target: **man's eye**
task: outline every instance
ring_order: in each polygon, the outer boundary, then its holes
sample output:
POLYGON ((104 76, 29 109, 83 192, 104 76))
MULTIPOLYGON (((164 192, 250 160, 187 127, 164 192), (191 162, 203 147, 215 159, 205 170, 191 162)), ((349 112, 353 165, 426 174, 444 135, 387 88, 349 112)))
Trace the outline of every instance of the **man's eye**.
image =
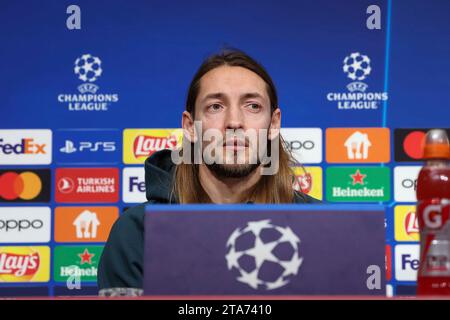
POLYGON ((255 103, 247 105, 247 108, 251 110, 249 111, 258 111, 262 108, 261 105, 257 104, 253 104, 255 103))
POLYGON ((208 105, 208 110, 214 112, 221 111, 219 110, 223 107, 219 104, 213 104, 209 106, 208 105))

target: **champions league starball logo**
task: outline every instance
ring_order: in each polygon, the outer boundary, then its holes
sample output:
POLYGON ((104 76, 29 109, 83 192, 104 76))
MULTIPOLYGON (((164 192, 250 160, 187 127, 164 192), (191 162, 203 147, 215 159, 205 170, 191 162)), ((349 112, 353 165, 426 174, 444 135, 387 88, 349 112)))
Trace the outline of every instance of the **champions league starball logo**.
POLYGON ((74 72, 78 77, 78 78, 84 82, 89 82, 89 83, 85 83, 79 86, 78 88, 81 93, 89 92, 94 93, 98 90, 98 86, 92 84, 88 84, 97 80, 98 77, 100 77, 103 71, 101 67, 101 60, 97 57, 93 56, 89 54, 85 54, 80 57, 76 59, 75 63, 74 72))
POLYGON ((296 276, 303 260, 299 255, 299 248, 300 240, 296 234, 288 227, 282 227, 272 224, 270 220, 255 221, 249 222, 244 228, 237 228, 230 236, 226 245, 227 248, 226 261, 228 269, 233 272, 236 276, 237 281, 244 283, 254 289, 260 289, 271 290, 283 287, 288 284, 293 277, 296 276))
POLYGON ((69 111, 107 111, 109 107, 112 103, 118 102, 119 99, 118 94, 106 94, 98 93, 99 87, 95 82, 102 76, 103 72, 102 62, 100 58, 89 53, 85 53, 75 59, 74 64, 73 71, 78 80, 84 82, 77 87, 80 94, 58 94, 58 101, 61 103, 67 103, 69 111))
POLYGON ((359 52, 352 52, 343 59, 342 70, 352 82, 346 85, 348 92, 331 92, 327 94, 327 100, 337 102, 338 109, 343 110, 361 110, 378 109, 383 101, 387 101, 388 97, 387 92, 367 92, 369 85, 362 81, 367 79, 372 72, 371 59, 366 55, 359 52))
POLYGON ((358 52, 351 54, 344 59, 343 64, 343 70, 351 80, 363 80, 371 73, 370 61, 369 57, 365 55, 362 55, 358 52))

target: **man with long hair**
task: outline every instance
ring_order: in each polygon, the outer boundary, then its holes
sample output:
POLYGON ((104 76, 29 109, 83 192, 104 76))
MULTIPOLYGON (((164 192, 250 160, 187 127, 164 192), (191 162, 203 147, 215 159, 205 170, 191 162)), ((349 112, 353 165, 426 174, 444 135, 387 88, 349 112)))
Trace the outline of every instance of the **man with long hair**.
POLYGON ((206 59, 199 68, 189 87, 185 110, 182 115, 182 127, 184 131, 183 146, 177 154, 169 150, 163 150, 155 153, 145 161, 145 177, 147 202, 127 210, 117 221, 113 227, 103 252, 99 266, 98 283, 100 294, 118 294, 133 295, 142 293, 143 259, 143 236, 145 205, 160 203, 174 204, 207 203, 221 204, 234 203, 314 203, 320 201, 293 189, 293 173, 290 167, 295 161, 287 150, 279 133, 281 122, 281 116, 276 89, 272 79, 262 66, 249 56, 238 50, 225 50, 206 59), (204 138, 210 132, 217 133, 210 135, 210 139, 204 138))

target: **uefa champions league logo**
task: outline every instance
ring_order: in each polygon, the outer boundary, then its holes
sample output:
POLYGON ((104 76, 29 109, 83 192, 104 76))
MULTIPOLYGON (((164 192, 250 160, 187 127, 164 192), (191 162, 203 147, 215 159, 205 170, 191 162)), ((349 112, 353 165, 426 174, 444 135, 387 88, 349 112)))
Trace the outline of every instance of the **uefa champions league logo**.
POLYGON ((67 93, 62 93, 58 95, 58 100, 59 102, 67 105, 69 111, 108 111, 111 105, 119 101, 119 95, 116 93, 98 93, 99 89, 98 85, 94 84, 103 73, 102 61, 99 57, 86 53, 85 53, 75 59, 72 69, 77 78, 83 82, 78 88, 79 94, 67 93))
POLYGON ((351 80, 364 80, 369 75, 371 71, 370 60, 368 56, 360 54, 359 52, 355 52, 357 53, 352 53, 344 59, 343 64, 343 70, 351 80))
POLYGON ((352 52, 343 59, 342 70, 347 77, 353 81, 346 85, 348 92, 328 92, 326 96, 328 101, 336 103, 339 110, 378 110, 384 101, 388 100, 388 93, 383 91, 370 92, 366 89, 370 86, 362 81, 367 79, 372 72, 371 59, 366 55, 362 54, 359 52, 352 52))
POLYGON ((363 55, 358 52, 355 52, 346 57, 343 62, 343 70, 347 75, 347 77, 354 81, 346 86, 350 92, 360 91, 358 92, 364 92, 368 89, 368 85, 360 81, 364 80, 370 75, 371 71, 370 60, 367 55, 363 55))
POLYGON ((74 71, 77 76, 81 80, 85 82, 92 82, 96 81, 98 77, 102 75, 101 60, 97 57, 93 56, 89 54, 85 54, 80 57, 76 59, 75 64, 74 71))
POLYGON ((233 231, 228 240, 226 245, 227 249, 226 260, 228 269, 236 273, 237 277, 237 281, 244 283, 255 289, 261 289, 271 290, 283 287, 288 284, 293 277, 296 276, 303 260, 299 255, 299 248, 300 240, 296 234, 288 227, 282 227, 272 224, 270 220, 255 221, 249 222, 244 228, 238 228, 233 231))
POLYGON ((97 85, 92 84, 92 82, 96 81, 98 77, 100 77, 103 71, 101 65, 101 60, 97 57, 90 54, 83 54, 82 56, 77 58, 75 62, 74 72, 78 77, 81 81, 86 82, 81 85, 78 88, 81 93, 85 93, 87 92, 95 94, 99 88, 97 85))

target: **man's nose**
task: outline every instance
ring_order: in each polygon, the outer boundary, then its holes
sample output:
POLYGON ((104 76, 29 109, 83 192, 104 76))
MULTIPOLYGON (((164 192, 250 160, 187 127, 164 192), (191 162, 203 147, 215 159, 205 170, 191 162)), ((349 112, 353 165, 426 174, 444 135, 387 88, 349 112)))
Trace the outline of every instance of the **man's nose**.
POLYGON ((243 127, 244 116, 241 111, 240 108, 236 107, 234 108, 232 107, 228 109, 228 110, 226 118, 226 122, 225 125, 226 129, 242 129, 243 127))

